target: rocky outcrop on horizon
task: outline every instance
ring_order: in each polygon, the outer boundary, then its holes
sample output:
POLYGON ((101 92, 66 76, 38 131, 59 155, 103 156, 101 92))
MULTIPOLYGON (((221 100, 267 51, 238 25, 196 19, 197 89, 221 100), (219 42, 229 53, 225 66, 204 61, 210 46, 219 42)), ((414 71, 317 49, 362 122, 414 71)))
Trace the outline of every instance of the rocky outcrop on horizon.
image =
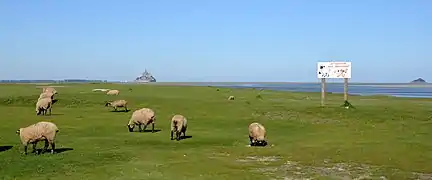
POLYGON ((410 82, 412 83, 428 83, 424 80, 425 79, 419 78, 417 79, 410 82))

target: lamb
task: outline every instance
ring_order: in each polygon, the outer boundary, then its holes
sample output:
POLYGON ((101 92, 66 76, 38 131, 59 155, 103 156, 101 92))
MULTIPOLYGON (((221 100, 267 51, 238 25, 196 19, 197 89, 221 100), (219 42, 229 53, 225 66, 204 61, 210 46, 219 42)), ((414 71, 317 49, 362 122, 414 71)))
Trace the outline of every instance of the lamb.
POLYGON ((129 130, 129 132, 133 132, 135 125, 137 125, 139 129, 139 132, 145 131, 146 128, 151 122, 152 126, 152 133, 156 132, 154 130, 155 120, 156 122, 155 112, 151 109, 147 108, 143 108, 141 109, 135 110, 132 115, 127 126, 129 130), (144 125, 144 127, 142 130, 141 125, 144 125))
POLYGON ((180 139, 181 133, 183 133, 183 137, 187 136, 186 135, 185 133, 187 129, 187 119, 182 115, 176 114, 178 115, 174 115, 171 120, 171 140, 173 140, 173 134, 175 131, 176 135, 176 140, 179 141, 180 139))
POLYGON ((234 100, 236 98, 233 96, 229 96, 228 100, 234 100))
POLYGON ((53 102, 54 101, 50 98, 42 98, 44 99, 39 99, 36 104, 36 109, 37 115, 40 115, 42 112, 42 115, 46 115, 46 112, 49 111, 49 115, 51 115, 52 108, 53 102))
POLYGON ((36 146, 39 141, 45 141, 45 144, 42 152, 46 152, 48 148, 49 145, 51 145, 51 154, 53 154, 55 150, 55 138, 59 130, 57 126, 54 124, 55 123, 42 121, 23 128, 19 128, 16 132, 20 137, 21 142, 24 146, 24 154, 27 154, 27 150, 28 144, 32 144, 33 148, 32 153, 36 153, 36 146))
POLYGON ((267 144, 265 137, 266 139, 266 130, 262 124, 255 122, 253 123, 252 123, 248 126, 249 132, 250 145, 253 146, 266 146, 267 144))
POLYGON ((39 100, 44 98, 48 98, 53 99, 55 94, 51 92, 44 92, 42 93, 41 93, 38 99, 39 100))
POLYGON ((58 94, 56 90, 54 88, 50 87, 45 87, 47 88, 43 88, 42 93, 47 92, 53 93, 54 94, 58 94))
POLYGON ((114 100, 116 101, 106 102, 105 106, 107 106, 105 107, 109 106, 113 107, 116 112, 117 110, 117 108, 120 107, 124 107, 124 108, 126 112, 128 111, 127 106, 128 102, 125 100, 114 100))
POLYGON ((105 94, 110 95, 119 95, 120 91, 118 90, 110 90, 105 94))

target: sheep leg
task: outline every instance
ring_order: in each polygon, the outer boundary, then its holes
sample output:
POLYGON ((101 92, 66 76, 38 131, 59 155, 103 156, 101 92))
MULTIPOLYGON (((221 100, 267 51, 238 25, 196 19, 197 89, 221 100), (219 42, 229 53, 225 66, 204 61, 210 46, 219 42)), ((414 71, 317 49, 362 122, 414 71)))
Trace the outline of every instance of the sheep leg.
POLYGON ((52 108, 50 106, 49 111, 49 115, 51 115, 52 108))
POLYGON ((144 133, 147 127, 147 125, 145 124, 143 124, 143 131, 144 133))
POLYGON ((114 111, 117 111, 117 107, 114 107, 114 111))
POLYGON ((32 144, 32 153, 37 153, 36 147, 37 143, 35 142, 33 143, 32 144))
POLYGON ((28 145, 24 145, 24 154, 27 155, 27 153, 28 145))
POLYGON ((51 146, 52 150, 51 148, 51 154, 54 154, 55 150, 55 142, 51 142, 51 146))
POLYGON ((173 134, 174 134, 172 130, 171 129, 170 136, 171 138, 169 139, 173 140, 173 134))
POLYGON ((42 152, 45 153, 47 151, 49 144, 48 140, 45 140, 44 148, 42 152))
MULTIPOLYGON (((142 132, 143 131, 141 125, 141 124, 138 125, 139 131, 140 132, 142 132)), ((145 131, 145 127, 144 125, 144 129, 145 131)))
POLYGON ((179 141, 180 139, 181 132, 180 131, 176 131, 176 140, 179 141))
POLYGON ((127 106, 124 106, 125 112, 128 112, 127 106))
POLYGON ((252 147, 253 143, 253 137, 249 136, 250 140, 250 144, 252 147))
POLYGON ((152 133, 156 132, 154 130, 154 123, 152 123, 152 133))

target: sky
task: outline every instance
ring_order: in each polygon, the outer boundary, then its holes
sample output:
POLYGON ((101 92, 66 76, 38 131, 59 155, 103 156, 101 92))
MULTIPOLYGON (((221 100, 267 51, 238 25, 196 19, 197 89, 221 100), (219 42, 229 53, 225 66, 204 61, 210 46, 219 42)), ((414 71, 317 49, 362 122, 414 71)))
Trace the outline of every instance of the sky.
POLYGON ((61 1, 45 0, 1 0, 0 5, 0 79, 64 79, 79 78, 117 80, 133 80, 147 68, 159 81, 172 82, 200 81, 209 82, 317 82, 317 61, 352 61, 352 82, 408 82, 420 77, 428 81, 432 81, 432 11, 432 1, 428 0, 324 0, 181 0, 127 0, 123 1, 105 0, 65 0, 61 1))

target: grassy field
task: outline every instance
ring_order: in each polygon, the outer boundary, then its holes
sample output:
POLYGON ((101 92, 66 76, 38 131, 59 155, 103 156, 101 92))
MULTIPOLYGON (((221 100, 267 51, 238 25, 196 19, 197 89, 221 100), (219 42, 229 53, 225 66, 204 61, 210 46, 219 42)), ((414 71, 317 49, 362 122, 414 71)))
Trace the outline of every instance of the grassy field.
MULTIPOLYGON (((385 177, 389 179, 432 179, 432 101, 424 99, 408 99, 385 97, 349 97, 356 109, 345 109, 338 106, 343 103, 342 95, 329 94, 328 107, 320 108, 320 95, 315 93, 295 93, 248 89, 235 89, 208 87, 96 84, 67 84, 63 87, 57 87, 59 101, 54 106, 51 116, 36 116, 34 109, 37 98, 41 90, 30 84, 0 85, 0 110, 1 116, 0 137, 0 175, 1 179, 85 179, 189 179, 282 179, 286 178, 351 179, 360 177, 374 179, 385 177), (29 155, 25 156, 19 138, 15 133, 17 129, 43 120, 55 122, 60 129, 57 139, 57 148, 63 151, 56 154, 29 155), (157 117, 156 128, 159 132, 128 132, 126 125, 132 112, 114 112, 104 105, 105 100, 124 99, 130 102, 129 108, 133 110, 145 107, 154 109, 157 117), (187 132, 192 138, 179 141, 171 141, 169 135, 170 118, 177 113, 185 115, 188 119, 189 128, 187 132), (262 123, 267 129, 269 146, 265 147, 247 147, 248 141, 247 126, 254 121, 262 123), (120 96, 108 96, 101 92, 92 92, 92 88, 109 88, 122 90, 120 96), (226 100, 229 95, 235 95, 237 99, 233 101, 226 100)), ((44 143, 39 143, 38 148, 42 147, 44 143)))

